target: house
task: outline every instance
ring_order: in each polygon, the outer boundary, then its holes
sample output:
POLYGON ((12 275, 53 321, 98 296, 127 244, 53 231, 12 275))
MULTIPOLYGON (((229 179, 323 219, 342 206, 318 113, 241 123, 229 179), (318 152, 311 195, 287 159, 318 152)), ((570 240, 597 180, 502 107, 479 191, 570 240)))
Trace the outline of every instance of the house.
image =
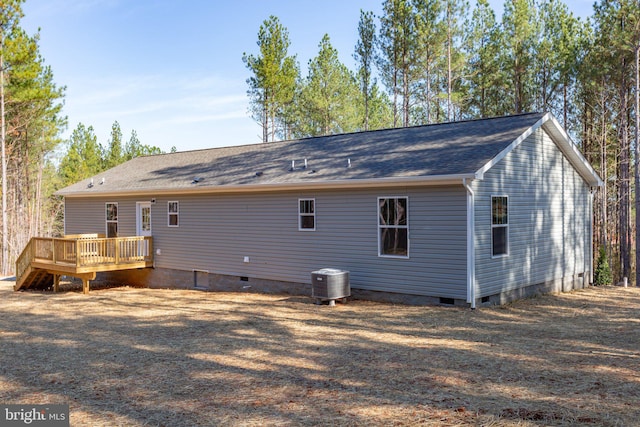
POLYGON ((153 236, 154 268, 102 273, 130 284, 165 287, 268 291, 310 294, 311 271, 327 267, 349 271, 352 291, 366 298, 417 303, 439 303, 475 306, 484 303, 501 303, 539 292, 564 291, 589 285, 593 273, 592 224, 593 193, 603 182, 550 113, 532 113, 513 116, 183 152, 137 158, 57 192, 65 198, 65 234, 102 233, 111 236, 153 236))

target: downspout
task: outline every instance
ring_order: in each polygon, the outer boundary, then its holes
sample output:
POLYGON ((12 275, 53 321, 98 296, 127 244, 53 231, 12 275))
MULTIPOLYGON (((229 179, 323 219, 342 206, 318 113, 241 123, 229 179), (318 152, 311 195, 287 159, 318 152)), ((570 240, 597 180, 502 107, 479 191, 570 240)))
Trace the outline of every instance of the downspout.
POLYGON ((475 216, 474 207, 474 193, 467 178, 463 178, 462 184, 467 191, 467 303, 470 303, 471 310, 476 308, 476 294, 475 271, 475 254, 474 231, 475 216))
POLYGON ((588 250, 589 258, 589 285, 592 285, 594 280, 593 260, 594 256, 593 245, 594 220, 593 207, 594 198, 594 194, 598 189, 598 187, 591 187, 589 193, 589 204, 588 208, 589 222, 589 246, 588 250))

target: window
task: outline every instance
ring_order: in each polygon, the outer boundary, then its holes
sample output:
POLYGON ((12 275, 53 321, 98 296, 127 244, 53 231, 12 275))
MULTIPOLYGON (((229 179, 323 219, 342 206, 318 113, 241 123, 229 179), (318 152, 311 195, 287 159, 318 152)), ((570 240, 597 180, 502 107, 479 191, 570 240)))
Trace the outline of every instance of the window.
POLYGON ((118 203, 106 203, 106 235, 108 238, 117 237, 118 235, 118 203))
POLYGON ((379 252, 379 256, 400 257, 409 257, 408 226, 408 197, 396 197, 394 198, 378 198, 378 224, 379 252))
POLYGON ((177 201, 169 201, 168 204, 168 226, 171 227, 178 227, 179 225, 179 202, 177 201))
POLYGON ((315 199, 299 199, 299 231, 315 231, 315 199))
POLYGON ((492 256, 504 256, 508 255, 508 200, 507 196, 492 196, 492 256))

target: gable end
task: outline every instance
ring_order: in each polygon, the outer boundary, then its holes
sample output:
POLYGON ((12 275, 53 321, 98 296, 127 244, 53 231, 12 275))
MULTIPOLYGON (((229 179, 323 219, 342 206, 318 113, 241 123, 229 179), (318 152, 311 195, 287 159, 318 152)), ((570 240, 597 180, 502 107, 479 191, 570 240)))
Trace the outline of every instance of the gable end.
POLYGON ((538 129, 541 128, 549 135, 558 148, 568 160, 585 182, 591 187, 600 187, 604 185, 603 181, 582 154, 559 123, 551 113, 546 113, 541 119, 528 129, 516 139, 507 147, 476 172, 476 179, 483 179, 485 173, 499 162, 538 129))

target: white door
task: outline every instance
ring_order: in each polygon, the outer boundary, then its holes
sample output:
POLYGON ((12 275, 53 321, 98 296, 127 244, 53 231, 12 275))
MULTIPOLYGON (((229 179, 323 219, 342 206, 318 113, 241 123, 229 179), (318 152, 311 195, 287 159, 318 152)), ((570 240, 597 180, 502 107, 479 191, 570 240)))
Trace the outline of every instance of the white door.
POLYGON ((137 236, 152 236, 151 223, 151 202, 137 202, 137 236))
MULTIPOLYGON (((152 236, 151 221, 151 202, 137 202, 137 212, 136 219, 137 225, 137 236, 152 236)), ((143 243, 145 244, 138 247, 138 256, 149 256, 148 240, 143 243)))

